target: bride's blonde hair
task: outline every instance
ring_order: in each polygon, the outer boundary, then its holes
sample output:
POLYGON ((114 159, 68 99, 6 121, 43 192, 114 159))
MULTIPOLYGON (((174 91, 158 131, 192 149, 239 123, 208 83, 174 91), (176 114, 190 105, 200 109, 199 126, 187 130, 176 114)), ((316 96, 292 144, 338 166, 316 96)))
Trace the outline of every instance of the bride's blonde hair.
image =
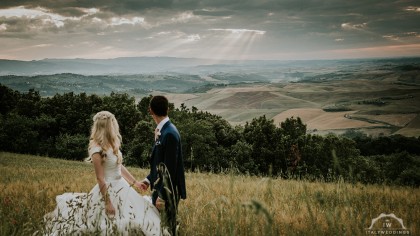
POLYGON ((94 122, 92 126, 89 145, 89 150, 95 146, 100 146, 102 150, 101 156, 105 159, 105 152, 111 148, 113 152, 118 158, 117 163, 122 163, 122 156, 119 150, 121 145, 122 139, 121 135, 120 135, 118 122, 113 114, 107 111, 99 111, 93 118, 94 122))

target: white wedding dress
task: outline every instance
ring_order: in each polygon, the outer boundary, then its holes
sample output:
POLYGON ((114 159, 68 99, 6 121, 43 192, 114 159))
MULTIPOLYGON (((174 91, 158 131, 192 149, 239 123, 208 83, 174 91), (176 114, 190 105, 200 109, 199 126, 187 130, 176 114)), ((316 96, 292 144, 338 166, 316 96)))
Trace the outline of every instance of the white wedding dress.
MULTIPOLYGON (((111 150, 108 150, 104 163, 104 173, 108 188, 108 192, 112 203, 117 211, 113 218, 107 216, 105 212, 105 205, 98 184, 88 193, 65 193, 56 197, 57 206, 55 210, 45 215, 44 220, 46 224, 46 235, 83 235, 87 234, 104 235, 161 235, 160 218, 159 212, 152 204, 149 196, 143 197, 133 189, 121 175, 121 165, 117 163, 117 156, 114 155, 111 150)), ((100 151, 101 147, 94 147, 89 152, 90 156, 95 153, 100 151)))

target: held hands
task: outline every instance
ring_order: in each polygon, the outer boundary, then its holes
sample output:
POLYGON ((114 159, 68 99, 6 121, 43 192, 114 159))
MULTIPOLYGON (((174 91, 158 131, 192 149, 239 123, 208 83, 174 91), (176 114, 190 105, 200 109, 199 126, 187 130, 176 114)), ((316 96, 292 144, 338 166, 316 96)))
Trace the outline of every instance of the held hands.
POLYGON ((144 191, 146 191, 148 189, 149 185, 146 181, 142 181, 140 182, 136 182, 134 185, 138 188, 144 191))
MULTIPOLYGON (((132 185, 133 185, 138 188, 144 191, 146 191, 149 187, 150 184, 145 180, 141 181, 134 181, 132 185)), ((156 204, 156 208, 161 211, 165 209, 165 201, 158 197, 155 204, 156 204)))
MULTIPOLYGON (((132 184, 136 187, 144 191, 148 190, 149 184, 147 181, 144 180, 140 182, 136 181, 132 184)), ((165 201, 158 197, 156 201, 156 208, 161 211, 165 209, 165 201)))

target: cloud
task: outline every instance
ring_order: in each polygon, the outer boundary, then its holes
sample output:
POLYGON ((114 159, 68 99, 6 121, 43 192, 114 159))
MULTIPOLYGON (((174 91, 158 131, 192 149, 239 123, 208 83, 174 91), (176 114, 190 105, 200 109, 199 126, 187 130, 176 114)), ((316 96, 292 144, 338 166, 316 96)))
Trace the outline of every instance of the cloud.
POLYGON ((383 38, 391 40, 398 41, 399 39, 399 37, 395 35, 386 35, 382 36, 383 38))
POLYGON ((57 14, 49 13, 48 10, 43 8, 27 9, 23 7, 18 7, 16 8, 7 9, 3 10, 0 10, 0 17, 5 18, 6 20, 11 18, 18 19, 25 19, 31 21, 39 21, 45 24, 46 25, 53 24, 57 27, 61 27, 64 25, 63 21, 67 19, 67 18, 57 14))
MULTIPOLYGON (((367 2, 363 0, 344 1, 338 0, 309 0, 305 1, 287 0, 123 0, 116 1, 102 0, 91 1, 2 0, 0 4, 0 43, 6 48, 15 47, 28 48, 28 54, 20 53, 15 56, 37 55, 39 57, 56 55, 56 57, 74 55, 90 54, 106 56, 111 53, 92 53, 96 50, 102 51, 108 48, 117 55, 124 55, 201 56, 215 52, 230 54, 229 56, 264 58, 265 55, 284 55, 288 53, 299 52, 317 52, 321 50, 342 50, 362 48, 377 48, 388 45, 420 43, 418 22, 420 21, 419 7, 415 0, 394 1, 372 0, 367 2), (33 45, 51 44, 42 51, 36 51, 33 45), (89 51, 83 42, 93 42, 89 51), (47 53, 47 49, 56 50, 47 53)), ((7 55, 1 51, 7 49, 0 49, 0 55, 7 55)))
POLYGON ((136 25, 144 23, 145 21, 143 17, 134 17, 130 18, 120 17, 114 17, 109 20, 111 21, 110 25, 114 26, 127 24, 128 25, 136 25))
POLYGON ((230 16, 234 14, 234 12, 230 10, 226 10, 210 9, 198 9, 193 11, 193 14, 199 16, 212 16, 223 17, 230 16))
POLYGON ((199 41, 201 38, 199 34, 191 34, 193 35, 188 35, 187 37, 187 41, 193 42, 195 41, 199 41))
POLYGON ((14 34, 18 37, 23 33, 35 35, 40 34, 47 32, 57 32, 61 29, 64 29, 64 25, 74 25, 74 22, 78 22, 83 21, 83 18, 94 14, 99 11, 96 9, 78 9, 82 12, 84 12, 84 16, 63 16, 58 14, 52 13, 47 9, 39 7, 32 9, 28 9, 24 7, 14 7, 16 8, 2 9, 0 11, 0 22, 4 27, 6 32, 9 33, 9 37, 14 34))
POLYGON ((409 6, 405 8, 406 11, 415 12, 419 12, 420 14, 420 7, 409 6))
POLYGON ((171 22, 174 23, 185 23, 195 19, 198 19, 199 17, 195 15, 190 11, 186 11, 178 14, 171 18, 171 22))
POLYGON ((10 0, 2 0, 0 3, 0 9, 3 8, 4 9, 22 6, 26 8, 31 9, 38 7, 49 9, 53 13, 69 16, 70 15, 72 16, 83 15, 83 11, 80 10, 80 8, 85 9, 93 8, 100 9, 101 11, 117 13, 115 14, 119 15, 144 11, 148 9, 159 8, 170 8, 173 4, 173 0, 127 0, 111 1, 107 0, 85 1, 61 1, 39 0, 22 0, 18 1, 10 0))
POLYGON ((342 29, 347 30, 362 30, 366 28, 367 28, 367 23, 356 24, 346 23, 342 23, 341 26, 342 29))

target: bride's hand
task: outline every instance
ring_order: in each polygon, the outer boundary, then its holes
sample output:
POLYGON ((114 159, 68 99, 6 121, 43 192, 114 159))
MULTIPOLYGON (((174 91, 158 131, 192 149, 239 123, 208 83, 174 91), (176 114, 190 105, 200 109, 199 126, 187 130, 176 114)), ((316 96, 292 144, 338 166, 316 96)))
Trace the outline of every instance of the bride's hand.
POLYGON ((105 210, 107 215, 113 217, 115 214, 115 209, 113 205, 109 200, 106 204, 105 210))

